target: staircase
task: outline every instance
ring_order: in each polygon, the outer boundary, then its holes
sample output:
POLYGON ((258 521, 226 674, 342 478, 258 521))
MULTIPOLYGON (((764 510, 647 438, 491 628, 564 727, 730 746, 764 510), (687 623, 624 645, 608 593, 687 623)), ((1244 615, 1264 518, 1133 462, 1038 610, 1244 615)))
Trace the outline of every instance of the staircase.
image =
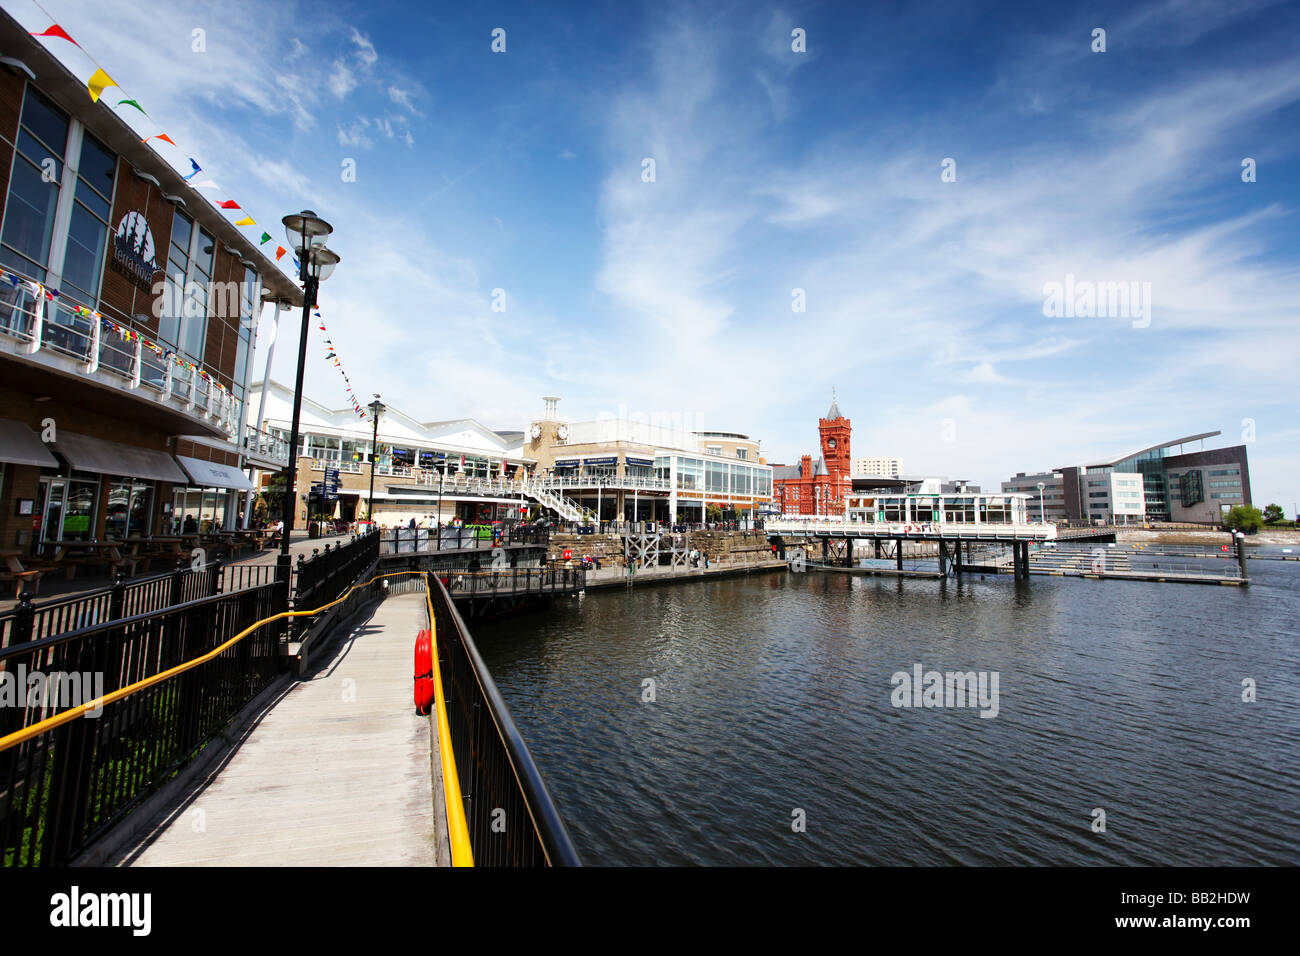
POLYGON ((522 488, 525 495, 533 499, 543 506, 551 509, 562 519, 575 522, 590 520, 594 521, 596 517, 592 509, 582 507, 570 499, 544 488, 538 480, 525 478, 522 483, 522 488))

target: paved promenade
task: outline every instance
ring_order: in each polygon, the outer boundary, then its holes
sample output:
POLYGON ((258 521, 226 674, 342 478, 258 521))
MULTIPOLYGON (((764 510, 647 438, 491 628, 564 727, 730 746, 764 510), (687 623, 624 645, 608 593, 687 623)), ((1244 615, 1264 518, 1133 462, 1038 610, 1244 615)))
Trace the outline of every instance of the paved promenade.
POLYGON ((415 715, 412 697, 412 658, 415 635, 426 624, 423 593, 392 596, 319 653, 311 673, 288 689, 189 796, 162 811, 147 838, 114 862, 139 866, 324 866, 447 865, 448 851, 437 741, 429 719, 415 715))

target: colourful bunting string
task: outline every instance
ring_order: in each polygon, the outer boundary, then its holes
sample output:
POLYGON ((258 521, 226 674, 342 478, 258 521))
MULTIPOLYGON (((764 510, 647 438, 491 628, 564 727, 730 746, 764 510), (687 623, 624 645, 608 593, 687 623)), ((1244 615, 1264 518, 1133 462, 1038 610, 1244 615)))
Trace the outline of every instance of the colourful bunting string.
POLYGON ((281 246, 277 246, 275 257, 278 262, 285 254, 287 250, 281 246))
MULTIPOLYGON (((92 55, 67 33, 60 24, 52 21, 50 26, 40 33, 32 32, 32 36, 62 39, 80 48, 97 68, 87 82, 87 89, 92 102, 98 102, 107 87, 120 87, 92 55)), ((194 189, 219 189, 219 185, 210 179, 197 182, 191 181, 203 170, 195 157, 188 157, 192 171, 183 177, 194 189)), ((145 116, 150 116, 136 99, 124 96, 116 102, 117 107, 130 106, 145 116)), ((144 137, 141 142, 146 144, 153 139, 158 139, 178 148, 178 144, 167 134, 161 132, 144 137)), ((217 204, 222 209, 242 211, 242 207, 233 200, 228 199, 217 204)), ((253 217, 246 215, 233 223, 240 227, 258 225, 253 217)), ((271 234, 263 232, 259 246, 271 241, 271 234)), ((280 260, 287 250, 277 246, 276 261, 280 260)))

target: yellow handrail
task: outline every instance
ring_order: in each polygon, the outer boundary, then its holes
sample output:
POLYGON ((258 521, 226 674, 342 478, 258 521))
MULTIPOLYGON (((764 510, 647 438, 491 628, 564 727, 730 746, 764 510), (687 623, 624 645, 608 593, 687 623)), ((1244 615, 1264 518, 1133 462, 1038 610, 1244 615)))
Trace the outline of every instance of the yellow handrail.
POLYGON ((455 761, 450 738, 439 659, 436 624, 431 598, 431 591, 426 580, 426 603, 429 619, 436 705, 439 717, 437 728, 452 861, 453 866, 474 867, 473 855, 455 761))
MULTIPOLYGON (((312 616, 343 602, 356 589, 368 586, 377 580, 408 574, 424 574, 420 571, 399 571, 377 575, 365 582, 353 585, 340 598, 312 610, 281 612, 258 621, 203 655, 26 727, 0 738, 0 752, 43 734, 77 718, 176 676, 211 660, 261 627, 277 620, 301 616, 312 616)), ((436 628, 431 598, 426 580, 426 602, 430 625, 441 762, 453 866, 474 866, 462 796, 449 733, 437 651, 436 628)))

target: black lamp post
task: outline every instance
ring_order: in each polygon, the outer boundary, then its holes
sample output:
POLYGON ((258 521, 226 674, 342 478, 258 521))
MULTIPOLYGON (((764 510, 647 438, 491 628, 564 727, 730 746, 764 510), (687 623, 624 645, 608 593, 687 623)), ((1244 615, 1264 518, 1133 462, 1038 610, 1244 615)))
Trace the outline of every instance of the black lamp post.
POLYGON ((325 243, 333 228, 308 209, 298 214, 283 217, 287 237, 298 258, 300 266, 299 280, 304 284, 304 299, 289 445, 289 459, 283 513, 283 531, 279 559, 287 594, 291 571, 289 547, 297 504, 296 481, 301 403, 304 383, 305 357, 311 311, 316 306, 319 283, 329 277, 341 257, 325 248, 325 243))
POLYGON ((373 420, 374 429, 372 437, 370 479, 368 510, 368 518, 374 528, 373 501, 374 480, 377 457, 377 433, 379 418, 386 411, 386 407, 380 400, 379 394, 375 392, 375 400, 367 406, 373 420))

